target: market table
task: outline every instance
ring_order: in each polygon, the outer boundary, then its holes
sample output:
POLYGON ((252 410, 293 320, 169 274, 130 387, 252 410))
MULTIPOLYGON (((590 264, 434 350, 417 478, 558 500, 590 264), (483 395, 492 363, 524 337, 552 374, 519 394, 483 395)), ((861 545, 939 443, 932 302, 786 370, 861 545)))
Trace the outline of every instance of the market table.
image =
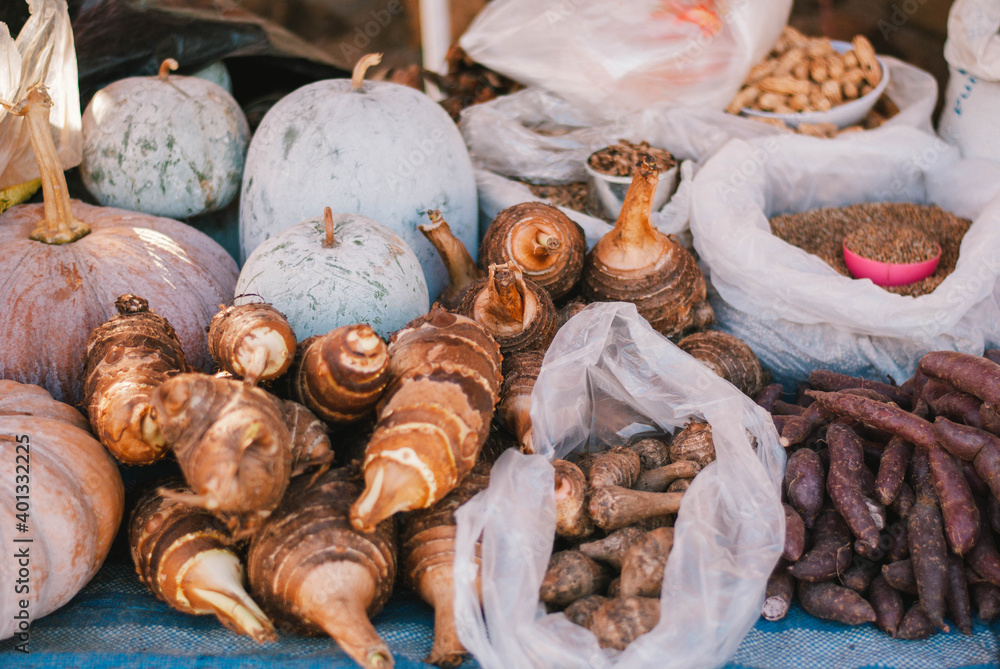
MULTIPOLYGON (((98 669, 178 669, 233 668, 348 669, 356 666, 329 638, 282 637, 281 642, 260 645, 226 630, 211 616, 191 616, 174 611, 154 597, 139 583, 121 536, 95 579, 66 606, 31 626, 28 655, 15 651, 13 638, 0 642, 0 667, 98 669)), ((955 631, 923 641, 894 641, 871 625, 852 627, 823 621, 807 615, 796 603, 788 619, 775 623, 760 620, 745 639, 726 669, 884 668, 899 669, 980 669, 1000 667, 1000 620, 987 625, 977 622, 971 639, 955 631)), ((429 653, 433 631, 432 609, 411 593, 399 590, 374 622, 394 654, 398 669, 431 669, 420 660, 429 653)), ((479 665, 470 658, 459 669, 473 669, 479 665)))

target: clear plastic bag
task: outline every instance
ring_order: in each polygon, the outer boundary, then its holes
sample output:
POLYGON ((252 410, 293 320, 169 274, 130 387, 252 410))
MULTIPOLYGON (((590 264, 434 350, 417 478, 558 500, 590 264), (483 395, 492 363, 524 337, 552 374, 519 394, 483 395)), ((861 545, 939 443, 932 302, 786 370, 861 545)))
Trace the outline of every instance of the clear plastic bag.
POLYGON ((707 162, 695 177, 691 223, 695 247, 708 268, 710 280, 722 301, 715 300, 718 327, 744 339, 779 380, 787 385, 803 380, 811 369, 820 366, 853 375, 882 379, 886 374, 901 382, 912 375, 919 356, 931 350, 948 349, 978 354, 1000 337, 1000 166, 979 160, 962 160, 958 151, 938 138, 910 128, 888 128, 861 141, 846 139, 832 142, 793 135, 746 142, 733 141, 707 162), (771 235, 768 218, 779 213, 884 201, 931 203, 974 222, 962 242, 957 267, 932 293, 915 298, 889 293, 868 280, 855 280, 838 273, 821 259, 771 235))
POLYGON ((610 119, 624 113, 651 107, 684 106, 723 109, 740 86, 752 65, 765 56, 787 22, 792 0, 640 0, 613 3, 602 0, 496 0, 486 6, 460 40, 460 45, 472 58, 520 82, 550 90, 584 110, 592 119, 610 119))
MULTIPOLYGON (((65 0, 27 0, 31 14, 16 39, 12 39, 5 24, 0 24, 0 99, 11 104, 21 100, 29 87, 38 83, 44 83, 54 103, 50 111, 50 124, 62 167, 66 169, 79 165, 82 157, 81 115, 73 34, 65 0)), ((10 114, 0 105, 0 189, 40 178, 23 119, 10 114)))
POLYGON ((588 306, 561 328, 547 353, 532 395, 531 410, 536 456, 507 451, 492 469, 490 487, 459 509, 455 567, 457 624, 461 640, 485 669, 619 667, 659 669, 721 666, 759 617, 766 581, 781 552, 784 539, 784 520, 779 494, 785 458, 769 415, 745 396, 653 330, 630 303, 599 303, 588 306), (562 613, 547 614, 539 602, 539 588, 552 549, 555 526, 554 473, 550 461, 578 448, 646 431, 673 431, 692 418, 706 419, 712 426, 717 458, 696 477, 685 495, 675 527, 675 541, 665 573, 659 624, 620 653, 601 650, 591 632, 570 622, 562 613), (482 535, 482 611, 475 595, 474 543, 482 535))
MULTIPOLYGON (((622 139, 643 141, 669 150, 682 161, 678 191, 661 210, 653 213, 653 225, 666 234, 688 235, 692 179, 697 167, 732 139, 752 139, 789 133, 756 121, 718 111, 681 109, 644 110, 607 123, 591 124, 583 112, 553 94, 535 87, 463 110, 461 129, 477 171, 482 231, 502 209, 536 198, 525 185, 514 179, 547 185, 585 180, 584 163, 590 153, 622 139)), ((900 111, 877 130, 865 132, 864 136, 876 135, 889 127, 908 126, 931 132, 931 115, 937 96, 937 85, 931 74, 890 57, 883 57, 891 73, 887 94, 900 111)), ((591 247, 611 226, 599 218, 564 208, 564 212, 583 227, 591 247)))

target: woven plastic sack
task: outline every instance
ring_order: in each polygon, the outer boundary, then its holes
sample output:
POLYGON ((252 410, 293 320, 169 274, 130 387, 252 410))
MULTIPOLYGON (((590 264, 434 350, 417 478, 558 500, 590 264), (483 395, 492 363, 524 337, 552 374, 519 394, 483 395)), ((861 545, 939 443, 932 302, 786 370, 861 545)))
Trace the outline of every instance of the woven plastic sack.
POLYGON ((631 0, 625 3, 602 0, 494 0, 483 10, 462 37, 459 44, 474 59, 515 80, 549 90, 578 106, 594 119, 607 119, 648 107, 683 106, 723 109, 739 88, 750 68, 768 52, 788 20, 791 0, 631 0))
POLYGON ((883 379, 887 375, 900 382, 912 375, 918 358, 930 350, 949 349, 979 354, 1000 338, 997 279, 1000 275, 1000 166, 984 161, 962 159, 957 150, 934 136, 908 128, 890 128, 859 141, 826 142, 809 137, 785 136, 750 142, 733 141, 711 159, 695 177, 691 223, 696 248, 720 299, 713 300, 719 327, 745 340, 779 381, 788 385, 805 379, 813 368, 822 367, 854 375, 883 379), (931 293, 917 298, 891 294, 869 281, 844 277, 820 259, 771 235, 768 219, 773 215, 860 203, 887 201, 933 204, 974 222, 962 241, 957 268, 931 293))
POLYGON ((458 510, 455 571, 457 623, 460 639, 485 669, 612 667, 648 669, 722 666, 759 617, 766 581, 782 550, 785 524, 779 494, 785 458, 768 414, 728 383, 654 331, 630 303, 591 304, 561 328, 547 352, 530 400, 536 456, 508 450, 493 467, 490 486, 458 510), (554 471, 549 461, 577 449, 622 441, 634 433, 673 431, 695 417, 711 424, 718 459, 702 470, 684 496, 675 527, 675 540, 665 572, 659 624, 620 653, 602 650, 591 632, 570 622, 563 613, 547 614, 539 602, 539 588, 552 550, 555 527, 554 471), (482 612, 475 594, 474 543, 482 535, 482 612))
MULTIPOLYGON (((555 95, 534 87, 482 104, 472 106, 463 111, 461 129, 477 171, 482 233, 500 211, 516 204, 537 199, 523 182, 554 184, 585 180, 584 163, 592 152, 623 139, 646 142, 669 150, 681 161, 678 188, 671 200, 652 216, 654 226, 666 234, 679 234, 684 241, 688 229, 691 195, 691 179, 699 166, 731 139, 751 139, 789 134, 770 125, 718 111, 685 109, 647 110, 627 115, 612 122, 591 124, 584 112, 555 95)), ((865 132, 866 137, 890 127, 909 126, 931 132, 931 116, 937 97, 937 85, 932 75, 891 57, 883 57, 891 73, 887 94, 900 111, 877 130, 865 132)), ((612 227, 605 220, 566 208, 560 209, 584 228, 590 247, 612 227)))
POLYGON ((979 157, 1000 162, 1000 115, 996 114, 1000 106, 1000 4, 993 0, 956 0, 949 11, 948 34, 944 54, 949 64, 950 75, 940 122, 941 135, 945 140, 958 146, 965 157, 979 157))
MULTIPOLYGON (((82 158, 81 116, 77 76, 77 68, 72 29, 65 0, 28 0, 30 16, 15 40, 11 38, 6 24, 0 23, 0 99, 11 104, 20 101, 33 84, 44 83, 53 102, 50 112, 50 124, 61 164, 64 169, 78 165, 82 158)), ((0 189, 38 179, 39 174, 23 118, 10 115, 5 107, 0 106, 0 189)))

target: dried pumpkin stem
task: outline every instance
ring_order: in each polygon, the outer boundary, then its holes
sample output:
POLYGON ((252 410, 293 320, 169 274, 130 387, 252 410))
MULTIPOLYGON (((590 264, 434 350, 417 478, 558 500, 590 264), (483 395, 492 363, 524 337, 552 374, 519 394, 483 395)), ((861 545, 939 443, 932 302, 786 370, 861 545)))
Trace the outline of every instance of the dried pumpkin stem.
POLYGON ((351 90, 358 91, 362 90, 365 74, 369 68, 380 63, 382 58, 382 53, 373 53, 362 56, 355 65, 352 75, 351 90))
POLYGON ((169 74, 169 72, 177 70, 179 66, 178 62, 172 58, 166 58, 161 64, 158 73, 158 79, 161 81, 167 81, 169 74))
POLYGON ((336 243, 334 235, 334 225, 332 213, 332 209, 329 207, 324 207, 324 218, 325 238, 323 244, 323 248, 332 248, 336 246, 336 243))
POLYGON ((68 189, 57 151, 50 130, 49 117, 52 101, 43 85, 37 84, 29 89, 24 100, 10 110, 13 115, 24 116, 28 129, 30 141, 41 176, 44 205, 44 218, 30 234, 30 239, 50 244, 61 244, 73 242, 90 233, 90 228, 73 217, 68 189))

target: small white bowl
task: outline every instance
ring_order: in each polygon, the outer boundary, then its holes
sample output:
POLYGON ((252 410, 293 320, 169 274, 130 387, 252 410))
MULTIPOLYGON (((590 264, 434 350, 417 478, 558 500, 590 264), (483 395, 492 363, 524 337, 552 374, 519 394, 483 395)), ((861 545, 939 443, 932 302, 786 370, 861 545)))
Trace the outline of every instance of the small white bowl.
MULTIPOLYGON (((878 85, 867 94, 859 98, 843 104, 835 106, 826 111, 821 111, 786 113, 779 113, 757 110, 744 107, 741 113, 746 116, 751 116, 780 119, 793 129, 804 123, 814 124, 821 123, 832 123, 841 128, 860 123, 871 110, 888 85, 889 81, 889 71, 884 61, 876 55, 881 68, 882 76, 878 85)), ((831 44, 838 53, 845 53, 853 49, 853 45, 847 42, 831 40, 831 44)))
MULTIPOLYGON (((621 211, 625 195, 633 180, 633 176, 620 176, 601 173, 591 168, 589 164, 585 161, 584 166, 588 179, 588 204, 593 211, 602 211, 613 220, 617 219, 621 211)), ((652 211, 659 211, 670 199, 677 185, 678 164, 675 164, 671 169, 659 173, 659 178, 652 202, 652 211)))

